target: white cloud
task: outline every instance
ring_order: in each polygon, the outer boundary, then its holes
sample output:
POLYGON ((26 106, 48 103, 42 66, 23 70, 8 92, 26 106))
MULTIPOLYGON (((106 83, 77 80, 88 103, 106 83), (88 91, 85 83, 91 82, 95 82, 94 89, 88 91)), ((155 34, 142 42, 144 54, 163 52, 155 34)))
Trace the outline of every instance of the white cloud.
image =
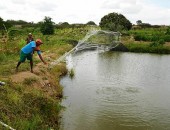
POLYGON ((160 6, 154 2, 150 1, 151 2, 147 2, 147 0, 92 0, 47 0, 31 0, 33 1, 27 0, 1 0, 0 5, 0 15, 4 20, 11 19, 17 20, 22 19, 22 20, 38 22, 44 19, 45 16, 48 16, 52 18, 54 22, 58 23, 58 22, 81 23, 86 23, 89 21, 93 21, 97 24, 98 24, 103 16, 113 12, 120 13, 124 15, 127 18, 133 23, 137 23, 135 22, 140 19, 144 22, 152 24, 170 24, 170 20, 168 15, 170 14, 170 10, 166 7, 165 9, 162 4, 161 6, 160 6))
POLYGON ((131 4, 122 4, 121 7, 121 11, 122 13, 131 14, 136 14, 140 12, 143 7, 141 5, 131 4))
POLYGON ((120 7, 120 3, 118 1, 114 1, 109 0, 105 1, 102 5, 101 8, 106 9, 119 9, 120 7))
POLYGON ((12 0, 12 3, 17 4, 23 5, 28 1, 24 0, 12 0))
POLYGON ((54 3, 50 3, 45 2, 38 4, 35 8, 39 11, 45 12, 48 11, 55 11, 55 10, 57 7, 58 6, 54 3))
POLYGON ((146 3, 141 3, 142 7, 144 7, 140 10, 141 11, 137 13, 132 15, 128 15, 128 18, 134 23, 136 23, 137 20, 142 20, 142 22, 146 23, 155 24, 155 25, 157 24, 162 25, 160 24, 165 25, 169 25, 170 23, 169 15, 170 11, 170 9, 165 8, 157 6, 155 6, 152 4, 153 5, 146 3))

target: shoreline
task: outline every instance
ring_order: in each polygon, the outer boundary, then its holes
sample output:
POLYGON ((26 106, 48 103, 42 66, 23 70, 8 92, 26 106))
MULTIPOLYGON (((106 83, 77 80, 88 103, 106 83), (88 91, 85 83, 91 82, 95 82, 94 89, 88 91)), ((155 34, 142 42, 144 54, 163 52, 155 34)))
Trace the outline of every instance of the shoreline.
MULTIPOLYGON (((21 70, 29 63, 24 63, 24 65, 19 68, 19 72, 15 73, 12 73, 9 77, 4 79, 6 85, 0 87, 0 96, 2 103, 0 102, 1 113, 0 116, 0 120, 15 129, 28 129, 32 128, 37 129, 58 129, 60 125, 59 126, 59 122, 60 116, 59 115, 62 108, 61 103, 61 99, 63 98, 63 94, 62 87, 59 82, 61 77, 67 74, 66 64, 61 62, 57 65, 53 66, 50 70, 49 67, 38 60, 39 63, 35 63, 33 68, 34 74, 27 70, 21 70)), ((55 51, 46 51, 42 54, 47 61, 49 63, 71 49, 73 47, 65 43, 65 45, 63 45, 55 51)), ((4 128, 1 124, 0 129, 4 128)), ((36 56, 35 60, 39 57, 36 56)))

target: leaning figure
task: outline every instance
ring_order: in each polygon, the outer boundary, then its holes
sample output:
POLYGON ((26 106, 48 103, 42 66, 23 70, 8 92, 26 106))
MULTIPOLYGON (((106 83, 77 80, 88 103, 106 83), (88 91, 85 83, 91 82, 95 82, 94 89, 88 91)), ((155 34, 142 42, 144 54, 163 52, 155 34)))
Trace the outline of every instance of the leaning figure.
POLYGON ((37 41, 32 41, 30 42, 21 49, 20 54, 20 59, 16 67, 16 71, 18 71, 18 67, 19 67, 21 63, 25 62, 26 59, 30 61, 31 72, 33 73, 33 55, 34 51, 37 51, 37 53, 39 56, 39 57, 44 64, 47 64, 43 59, 41 55, 40 46, 40 45, 44 43, 39 39, 35 40, 37 41))

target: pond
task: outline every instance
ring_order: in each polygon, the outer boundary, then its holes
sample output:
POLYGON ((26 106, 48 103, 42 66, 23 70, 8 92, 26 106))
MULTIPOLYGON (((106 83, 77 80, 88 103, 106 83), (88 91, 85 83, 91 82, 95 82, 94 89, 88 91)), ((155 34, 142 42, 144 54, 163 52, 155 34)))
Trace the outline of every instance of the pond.
POLYGON ((74 69, 75 76, 72 79, 68 76, 63 77, 60 82, 64 87, 63 91, 65 98, 62 102, 62 105, 66 107, 62 113, 61 124, 61 129, 64 130, 170 130, 170 55, 145 54, 143 53, 114 52, 86 51, 67 56, 67 66, 74 69))

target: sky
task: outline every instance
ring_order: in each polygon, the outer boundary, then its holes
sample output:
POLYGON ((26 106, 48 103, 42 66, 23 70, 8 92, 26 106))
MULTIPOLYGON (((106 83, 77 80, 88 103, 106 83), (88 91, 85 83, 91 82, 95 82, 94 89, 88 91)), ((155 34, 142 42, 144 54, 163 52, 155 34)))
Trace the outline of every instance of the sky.
POLYGON ((76 23, 82 23, 84 24, 90 21, 94 21, 98 25, 101 19, 101 18, 108 14, 113 12, 121 14, 125 16, 131 23, 136 24, 136 20, 140 20, 144 23, 148 23, 154 25, 170 25, 170 0, 1 0, 0 5, 0 17, 4 20, 23 20, 28 22, 32 22, 36 23, 43 20, 46 16, 51 17, 53 22, 57 23, 64 22, 68 22, 69 24, 76 23))

